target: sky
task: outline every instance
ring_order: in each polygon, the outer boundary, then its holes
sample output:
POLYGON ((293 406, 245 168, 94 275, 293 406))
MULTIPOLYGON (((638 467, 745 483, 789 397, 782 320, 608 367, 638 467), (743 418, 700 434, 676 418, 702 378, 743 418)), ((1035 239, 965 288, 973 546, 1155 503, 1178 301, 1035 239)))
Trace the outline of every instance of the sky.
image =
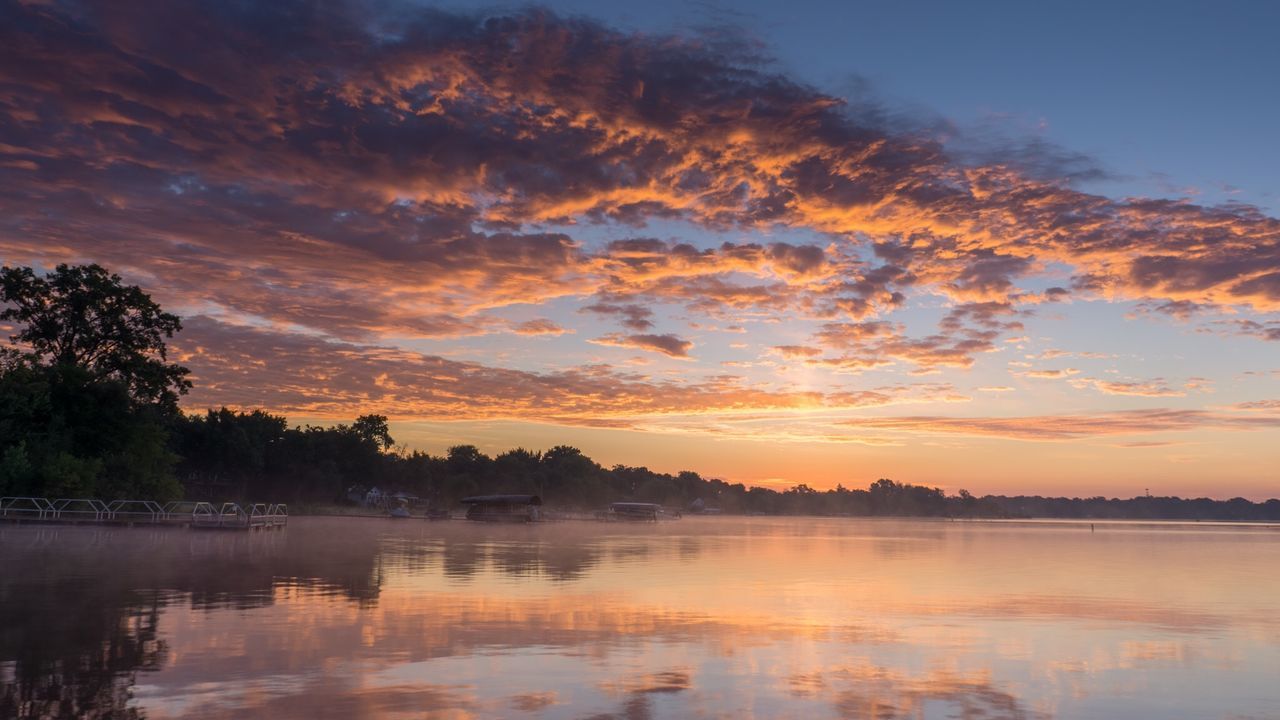
POLYGON ((862 487, 880 477, 978 493, 1280 497, 1280 204, 1275 193, 1278 46, 1268 36, 1280 9, 1265 3, 744 3, 727 4, 562 2, 535 7, 396 2, 18 2, 0 1, 0 260, 11 266, 97 262, 144 288, 185 323, 171 347, 196 382, 184 407, 266 408, 299 423, 333 423, 382 412, 403 447, 437 453, 466 442, 489 452, 572 444, 603 464, 641 465, 767 486, 862 487))

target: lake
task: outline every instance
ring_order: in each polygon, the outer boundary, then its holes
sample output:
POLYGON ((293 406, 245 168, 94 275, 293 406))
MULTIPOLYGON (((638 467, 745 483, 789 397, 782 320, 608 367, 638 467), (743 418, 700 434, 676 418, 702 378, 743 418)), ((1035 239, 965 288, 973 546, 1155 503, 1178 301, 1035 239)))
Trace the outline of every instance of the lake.
POLYGON ((1280 705, 1280 528, 1230 525, 964 522, 865 519, 693 518, 657 524, 562 523, 515 527, 414 520, 294 517, 282 532, 239 533, 142 528, 0 526, 0 717, 401 718, 1046 718, 1279 718, 1280 705))

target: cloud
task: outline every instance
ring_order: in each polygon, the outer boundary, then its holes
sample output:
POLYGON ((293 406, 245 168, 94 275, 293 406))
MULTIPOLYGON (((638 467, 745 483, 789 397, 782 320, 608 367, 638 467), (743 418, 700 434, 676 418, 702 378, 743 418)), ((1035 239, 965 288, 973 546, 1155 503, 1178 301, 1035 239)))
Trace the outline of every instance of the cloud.
POLYGON ((1181 432, 1204 429, 1233 430, 1280 428, 1280 418, 1250 416, 1194 410, 1152 409, 1079 414, 1008 417, 966 417, 920 416, 873 418, 844 421, 843 425, 871 430, 962 435, 1038 441, 1056 441, 1115 435, 1181 432))
POLYGON ((1070 351, 1054 348, 1040 352, 1034 359, 1049 360, 1064 358, 1101 359, 1108 359, 1115 356, 1105 353, 1093 352, 1070 351))
POLYGON ((1073 368, 1067 368, 1063 369, 1051 369, 1029 370, 1023 372, 1017 373, 1021 376, 1038 379, 1054 379, 1065 378, 1079 374, 1080 370, 1073 368))
POLYGON ((827 347, 838 349, 850 349, 862 347, 870 341, 898 336, 902 329, 884 321, 848 323, 828 323, 815 336, 815 340, 827 347))
POLYGON ((560 335, 573 332, 573 331, 562 327, 549 319, 539 318, 514 324, 511 331, 521 335, 560 335))
MULTIPOLYGON (((876 237, 878 256, 888 261, 829 288, 829 305, 852 310, 893 299, 889 285, 930 284, 965 300, 1003 300, 1017 293, 1016 280, 1053 260, 1077 268, 1078 288, 1097 293, 1169 302, 1244 303, 1263 309, 1280 308, 1280 225, 1253 207, 1142 199, 1112 200, 1069 188, 1070 163, 1025 161, 1055 155, 1041 150, 953 157, 941 143, 912 131, 897 132, 884 120, 774 72, 741 47, 691 38, 627 35, 593 22, 534 11, 491 16, 349 2, 317 14, 296 1, 275 12, 247 5, 213 12, 200 4, 123 2, 110 10, 30 5, 14 10, 4 68, 8 203, 90 208, 108 232, 150 227, 139 241, 152 246, 185 239, 195 221, 215 230, 235 224, 250 235, 344 246, 383 260, 452 264, 495 238, 476 235, 478 225, 516 229, 532 223, 588 221, 628 223, 675 216, 713 227, 763 227, 777 224, 876 237)), ((667 266, 721 271, 736 263, 764 269, 788 283, 828 277, 841 268, 821 247, 777 243, 737 247, 702 257, 691 248, 673 253, 667 266)), ((486 288, 517 280, 530 255, 519 252, 465 265, 463 276, 486 288)), ((22 213, 34 234, 57 232, 72 253, 90 248, 64 220, 22 213)), ((617 246, 599 256, 603 266, 650 270, 617 246)), ((553 266, 573 274, 576 250, 552 239, 553 266)), ((537 287, 517 281, 511 290, 537 293, 537 287)))
POLYGON ((1079 389, 1093 389, 1101 393, 1109 395, 1145 397, 1184 397, 1189 392, 1213 392, 1212 382, 1204 378, 1196 377, 1189 378, 1179 387, 1172 386, 1166 378, 1157 378, 1141 380, 1111 380, 1091 377, 1073 378, 1069 381, 1072 386, 1079 389))
POLYGON ((1274 399, 1249 401, 1238 403, 1233 407, 1243 410, 1269 412, 1280 412, 1280 400, 1274 399))
POLYGON ((1017 313, 1009 303, 983 302, 957 304, 938 322, 939 333, 915 338, 905 336, 903 325, 880 321, 866 321, 854 323, 826 323, 814 336, 814 342, 825 347, 845 351, 841 357, 816 359, 811 363, 855 372, 900 361, 914 363, 919 371, 925 372, 941 367, 967 368, 973 365, 975 355, 997 350, 995 342, 1003 332, 1023 328, 1019 321, 1001 319, 1017 313))
POLYGON ((819 356, 823 354, 823 349, 797 345, 784 345, 771 348, 774 352, 783 357, 788 359, 801 358, 811 358, 819 356))
POLYGON ((647 330, 653 327, 652 317, 654 313, 648 308, 636 304, 623 305, 604 303, 597 303, 582 308, 582 312, 587 312, 620 317, 622 325, 630 330, 641 331, 647 330))
POLYGON ((692 348, 693 343, 671 334, 656 335, 652 334, 636 334, 632 335, 610 334, 589 341, 596 344, 626 348, 630 348, 656 352, 675 358, 688 359, 688 351, 692 348))
POLYGON ((196 386, 183 403, 189 409, 211 407, 264 408, 272 412, 309 418, 344 420, 375 409, 397 420, 469 421, 502 419, 556 424, 785 441, 883 444, 889 441, 864 432, 853 437, 834 420, 859 410, 904 404, 965 402, 969 400, 948 383, 894 383, 867 389, 828 392, 766 387, 728 373, 699 379, 676 376, 656 378, 606 365, 577 366, 550 372, 519 371, 381 346, 338 342, 301 334, 230 325, 210 318, 194 317, 174 345, 173 358, 192 368, 196 386))
POLYGON ((455 419, 510 418, 576 424, 628 425, 643 415, 692 414, 749 408, 776 409, 823 406, 822 394, 774 392, 755 389, 731 377, 688 383, 653 380, 601 366, 588 366, 541 374, 451 360, 387 347, 334 342, 298 334, 225 324, 209 318, 193 317, 175 343, 174 357, 193 369, 197 385, 186 402, 189 407, 213 406, 264 407, 274 411, 311 417, 346 418, 373 407, 400 419, 455 419))
POLYGON ((1103 394, 1131 396, 1156 397, 1181 397, 1185 395, 1184 391, 1169 387, 1162 378, 1148 381, 1111 381, 1092 379, 1089 383, 1103 394))
POLYGON ((1234 334, 1258 338, 1263 340, 1280 342, 1280 321, 1266 321, 1262 322, 1244 319, 1235 319, 1235 320, 1219 322, 1218 325, 1228 327, 1234 334))
POLYGON ((1270 370, 1258 371, 1253 370, 1242 372, 1240 376, 1254 378, 1269 378, 1280 379, 1280 370, 1270 370))
MULTIPOLYGON (((1254 206, 1136 198, 1114 199, 1078 190, 1074 182, 1092 171, 1075 156, 1044 146, 1004 149, 949 146, 938 134, 798 82, 742 42, 622 32, 591 20, 536 10, 476 13, 350 0, 318 6, 300 0, 231 4, 124 1, 4 6, 0 55, 0 252, 8 263, 101 262, 148 288, 170 310, 222 319, 224 331, 205 330, 199 349, 210 403, 254 400, 324 414, 380 401, 408 413, 466 408, 468 416, 514 412, 497 403, 445 401, 451 390, 406 368, 446 361, 420 359, 392 343, 499 333, 548 334, 572 330, 561 316, 512 324, 501 309, 526 305, 542 316, 562 307, 618 319, 623 332, 569 339, 584 363, 593 342, 688 358, 693 344, 651 308, 682 307, 690 320, 804 324, 813 337, 776 351, 817 369, 854 373, 902 362, 922 373, 972 367, 1046 301, 1133 301, 1142 312, 1192 319, 1208 312, 1239 313, 1210 330, 1280 340, 1280 252, 1280 222, 1254 206), (301 352, 312 388, 252 358, 231 323, 279 363, 283 347, 301 352), (920 329, 890 316, 920 296, 947 303, 937 327, 920 329), (667 222, 693 228, 700 244, 642 236, 635 228, 667 222), (401 372, 438 394, 377 386, 401 372), (335 353, 323 363, 310 355, 318 346, 335 353), (775 236, 815 238, 812 242, 773 242, 775 236)), ((751 407, 823 402, 734 384, 724 391, 751 407)), ((578 376, 503 376, 497 367, 472 370, 477 382, 522 377, 547 394, 578 376)), ((704 398, 665 406, 640 391, 622 394, 639 412, 720 407, 704 398)), ((555 404, 561 417, 586 418, 568 394, 555 404)), ((609 422, 622 414, 612 405, 598 408, 609 422)))
POLYGON ((1214 305, 1195 302, 1190 300, 1169 301, 1145 301, 1139 302, 1134 312, 1128 315, 1129 318, 1135 318, 1146 315, 1163 315, 1181 322, 1187 322, 1198 316, 1218 309, 1214 305))

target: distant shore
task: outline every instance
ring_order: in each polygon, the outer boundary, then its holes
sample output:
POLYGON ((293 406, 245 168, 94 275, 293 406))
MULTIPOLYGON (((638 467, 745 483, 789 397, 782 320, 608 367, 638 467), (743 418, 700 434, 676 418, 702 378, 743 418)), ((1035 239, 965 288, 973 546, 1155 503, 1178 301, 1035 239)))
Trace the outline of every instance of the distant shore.
MULTIPOLYGON (((1002 518, 893 515, 768 514, 743 514, 727 513, 715 515, 685 514, 686 519, 750 519, 754 518, 839 520, 862 521, 906 520, 942 523, 957 522, 976 524, 1029 524, 1085 526, 1089 525, 1134 527, 1148 524, 1164 526, 1181 525, 1208 527, 1226 527, 1239 526, 1280 528, 1280 520, 1252 520, 1164 518, 1067 518, 1045 517, 1002 518)), ((294 517, 331 517, 389 519, 387 512, 378 508, 359 507, 330 504, 326 505, 307 505, 291 508, 290 514, 294 517)), ((593 512, 578 510, 553 511, 557 520, 570 520, 591 521, 595 519, 593 512)), ((463 520, 461 511, 452 513, 450 520, 463 520)), ((408 519, 425 520, 421 513, 416 513, 408 519)))

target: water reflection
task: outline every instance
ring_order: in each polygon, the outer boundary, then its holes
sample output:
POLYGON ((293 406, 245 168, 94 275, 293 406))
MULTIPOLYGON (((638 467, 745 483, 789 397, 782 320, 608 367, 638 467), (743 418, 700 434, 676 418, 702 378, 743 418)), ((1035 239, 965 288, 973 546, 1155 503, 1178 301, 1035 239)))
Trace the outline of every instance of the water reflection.
MULTIPOLYGON (((135 718, 136 710, 126 707, 138 672, 158 669, 164 660, 165 648, 157 633, 159 602, 141 603, 136 606, 98 607, 91 593, 78 594, 82 602, 58 610, 47 603, 47 595, 10 596, 7 592, 0 602, 0 616, 4 617, 6 627, 0 631, 0 683, 0 717, 67 718, 135 718), (42 628, 38 643, 22 636, 33 627, 42 628), (13 621, 23 621, 25 628, 11 627, 13 621)), ((57 592, 76 592, 76 588, 63 585, 57 592)))
POLYGON ((297 519, 285 532, 244 535, 165 530, 0 527, 0 717, 432 717, 653 718, 663 717, 1140 718, 1170 714, 1203 717, 1267 717, 1279 704, 1270 686, 1280 666, 1280 588, 1272 573, 1280 554, 1280 533, 1263 529, 1116 526, 1094 534, 1075 526, 719 518, 632 528, 589 524, 511 527, 337 519, 297 519))

